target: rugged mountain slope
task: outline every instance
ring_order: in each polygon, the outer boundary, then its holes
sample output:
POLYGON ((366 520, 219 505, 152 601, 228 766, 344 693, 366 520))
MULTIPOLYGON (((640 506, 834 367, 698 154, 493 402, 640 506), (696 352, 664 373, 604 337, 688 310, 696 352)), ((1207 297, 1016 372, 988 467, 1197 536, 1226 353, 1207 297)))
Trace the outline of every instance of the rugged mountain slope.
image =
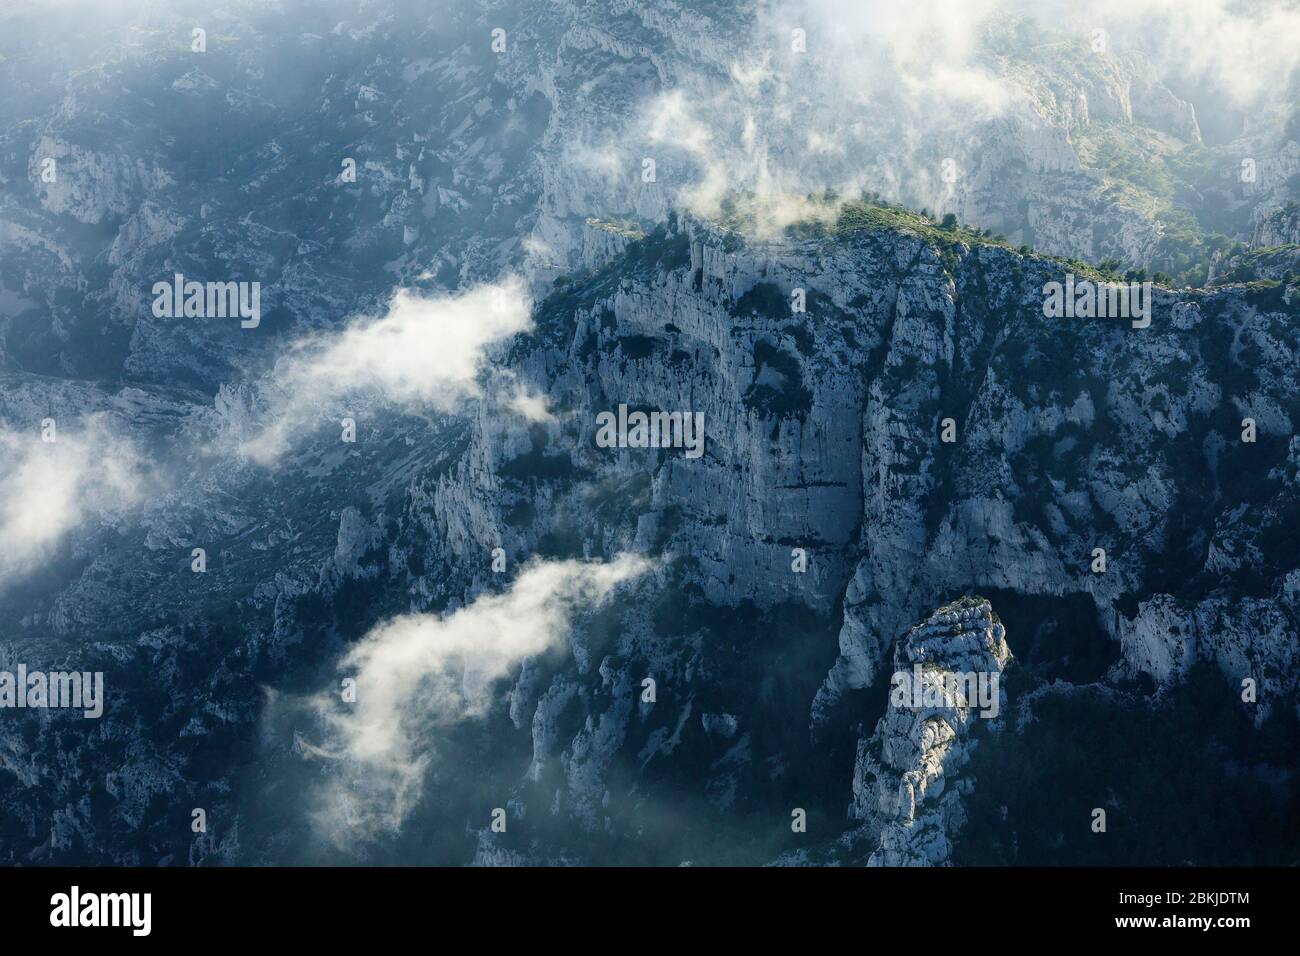
MULTIPOLYGON (((438 748, 459 754, 496 801, 530 823, 524 836, 455 838, 483 815, 481 799, 449 783, 392 841, 352 846, 345 859, 760 861, 846 831, 855 743, 884 709, 889 646, 932 606, 977 589, 1027 624, 1016 643, 1026 701, 1101 682, 1132 701, 1132 721, 1149 712, 1138 676, 1163 697, 1203 660, 1219 673, 1208 686, 1231 705, 1247 677, 1257 682, 1259 702, 1228 709, 1268 729, 1294 720, 1297 588, 1296 289, 1276 282, 1176 293, 1157 289, 1149 328, 1114 319, 1044 319, 1042 290, 1066 265, 852 206, 833 229, 757 243, 700 222, 676 218, 586 275, 563 281, 537 308, 537 330, 510 343, 497 361, 550 398, 551 420, 531 424, 483 400, 467 421, 379 418, 345 454, 329 432, 309 442, 273 476, 239 463, 181 462, 193 475, 168 496, 89 542, 83 557, 38 588, 5 598, 21 628, 14 650, 32 665, 66 659, 50 629, 82 647, 77 660, 127 688, 91 732, 53 715, 40 735, 14 725, 6 735, 6 841, 12 859, 195 860, 335 859, 297 809, 313 780, 335 775, 299 745, 326 730, 267 710, 259 684, 283 694, 327 684, 334 652, 388 612, 453 608, 512 579, 492 571, 492 548, 503 547, 511 570, 529 558, 607 558, 627 550, 654 556, 658 567, 610 610, 580 624, 565 651, 527 664, 488 722, 450 731, 438 748), (598 447, 597 415, 618 407, 704 413, 705 450, 598 447), (204 806, 223 825, 196 839, 186 826, 190 806, 204 806), (185 572, 193 543, 206 542, 216 575, 185 572), (790 808, 805 809, 814 838, 786 832, 790 808), (657 679, 658 701, 636 704, 641 680, 657 679), (1257 442, 1242 443, 1242 418, 1256 419, 1257 442), (791 313, 792 290, 805 289, 807 313, 791 313), (1094 547, 1107 550, 1106 572, 1094 573, 1094 547), (953 418, 955 442, 942 441, 942 419, 953 418)), ((216 436, 230 426, 230 411, 194 419, 173 433, 216 436)), ((850 860, 871 849, 831 841, 820 852, 850 860)))
MULTIPOLYGON (((824 610, 846 589, 841 658, 826 693, 870 682, 886 642, 922 612, 926 596, 954 587, 996 587, 1028 594, 1088 594, 1097 608, 1098 628, 1126 647, 1126 666, 1163 681, 1202 654, 1242 673, 1251 666, 1279 695, 1292 689, 1284 619, 1294 611, 1289 523, 1295 502, 1294 288, 1275 283, 1178 293, 1155 289, 1152 326, 1138 330, 1122 319, 1045 319, 1042 288, 1068 266, 989 245, 935 244, 916 234, 852 229, 846 214, 843 235, 783 244, 739 244, 693 222, 658 232, 586 282, 560 289, 541 306, 538 345, 518 348, 510 359, 553 398, 557 420, 535 455, 563 454, 577 474, 599 483, 622 471, 644 473, 643 452, 598 450, 590 442, 597 412, 616 405, 704 411, 710 441, 700 462, 658 451, 660 461, 635 540, 646 542, 669 506, 683 513, 669 541, 689 557, 700 588, 713 600, 769 602, 790 597, 824 610), (1154 622, 1175 605, 1201 623, 1179 636, 1154 622), (804 546, 812 557, 806 577, 789 574, 790 548, 804 546), (808 314, 792 315, 788 295, 806 289, 808 314), (1242 418, 1257 421, 1258 441, 1242 442, 1242 418), (1107 550, 1106 572, 1093 572, 1093 548, 1107 550), (941 441, 943 418, 955 420, 956 441, 941 441)), ((517 493, 481 473, 446 478, 442 498, 517 493)), ((539 531, 502 525, 472 532, 531 546, 539 531)), ((507 460, 529 449, 494 433, 483 441, 507 460)))
MULTIPOLYGON (((148 32, 38 17, 41 43, 3 51, 0 160, 0 424, 33 435, 48 415, 70 434, 94 412, 153 462, 136 505, 106 507, 18 585, 0 591, 3 663, 102 669, 114 693, 100 722, 46 711, 0 722, 0 855, 8 862, 867 862, 887 821, 859 798, 858 747, 887 712, 890 648, 934 608, 973 592, 987 596, 1012 633, 1015 720, 969 755, 966 829, 948 834, 956 862, 1133 861, 1071 836, 1092 807, 1117 798, 1116 827, 1147 809, 1143 862, 1296 861, 1296 776, 1297 514, 1296 248, 1222 248, 1214 288, 1157 289, 1152 324, 1043 318, 1043 283, 1094 272, 885 206, 829 201, 830 217, 761 239, 672 210, 702 159, 674 141, 651 143, 641 110, 661 92, 729 87, 732 64, 754 50, 755 10, 721 3, 507 4, 477 8, 343 3, 296 7, 161 5, 148 32), (366 783, 328 753, 330 726, 284 702, 335 684, 337 658, 377 622, 404 611, 452 612, 508 588, 531 558, 609 558, 628 551, 652 556, 655 569, 576 624, 568 644, 513 671, 486 717, 429 737, 444 758, 400 833, 339 846, 313 827, 312 796, 322 782, 366 783), (272 471, 229 453, 267 415, 261 371, 295 335, 378 309, 393 287, 453 289, 518 266, 541 292, 536 331, 501 348, 495 365, 549 400, 550 419, 529 424, 489 394, 461 415, 405 414, 357 398, 358 444, 341 446, 333 413, 272 471), (265 315, 258 330, 152 317, 151 284, 179 270, 194 278, 261 280, 265 315), (596 416, 619 408, 703 414, 705 450, 599 447, 596 416), (208 54, 187 49, 197 13, 209 29, 208 54), (485 828, 494 807, 509 809, 508 835, 485 828), (644 155, 659 156, 660 181, 641 181, 644 155), (208 810, 209 833, 191 831, 192 808, 208 810), (190 573, 192 548, 206 548, 207 572, 190 573), (506 53, 489 48, 494 27, 507 29, 506 53), (58 180, 41 181, 42 159, 58 160, 58 180), (357 160, 357 182, 338 178, 345 157, 357 160), (806 811, 807 833, 790 831, 793 809, 806 811), (1232 808, 1204 809, 1230 790, 1232 808)), ((964 222, 1057 252, 1189 273, 1202 266, 1210 231, 1264 244, 1294 241, 1295 124, 1280 114, 1207 146, 1195 115, 1138 55, 1061 56, 1076 40, 1028 54, 1012 34, 988 38, 990 56, 1025 95, 1013 112, 916 147, 885 117, 865 117, 850 180, 939 211, 922 178, 898 174, 966 156, 947 206, 964 222), (1217 212, 1193 227, 1173 217, 1191 187, 1217 212), (1258 183, 1237 180, 1242 154, 1258 159, 1258 183)), ((809 69, 784 103, 809 120, 835 72, 813 41, 809 69)), ((827 159, 815 172, 832 184, 846 171, 827 159)))
MULTIPOLYGON (((1168 691, 1203 660, 1219 673, 1215 692, 1230 704, 1250 680, 1259 694, 1237 711, 1256 724, 1295 719, 1297 607, 1296 522, 1300 441, 1295 436, 1296 288, 1275 282, 1178 293, 1157 289, 1149 328, 1118 319, 1045 319, 1042 289, 1072 266, 931 229, 884 228, 865 210, 849 210, 831 232, 800 240, 756 244, 693 221, 677 221, 638 242, 586 280, 563 283, 540 307, 537 336, 520 341, 503 360, 552 398, 555 421, 526 431, 497 416, 479 415, 464 461, 441 477, 427 512, 410 517, 469 551, 500 543, 511 553, 610 554, 629 547, 670 557, 673 577, 709 605, 800 606, 839 623, 840 656, 810 707, 811 730, 827 727, 846 695, 878 681, 890 643, 939 598, 987 590, 1032 613, 1033 626, 1023 639, 1029 687, 1052 695, 1095 682, 1168 691), (677 450, 599 448, 594 441, 598 414, 618 407, 703 411, 707 437, 704 456, 693 461, 677 450), (794 289, 806 290, 807 314, 790 311, 794 289), (807 552, 807 572, 792 571, 794 548, 807 552), (1243 442, 1244 418, 1255 420, 1256 442, 1243 442), (944 418, 954 419, 955 442, 941 440, 944 418)), ((655 659, 641 640, 620 652, 655 659)))
MULTIPOLYGON (((510 698, 516 725, 533 727, 534 767, 560 758, 568 781, 532 797, 562 814, 572 801, 593 830, 630 823, 595 809, 624 753, 655 757, 657 740, 677 745, 700 697, 738 702, 734 676, 707 664, 721 646, 753 662, 787 608, 804 608, 806 633, 837 623, 840 655, 815 697, 782 701, 827 738, 809 753, 843 766, 844 729, 856 707, 879 708, 881 697, 861 691, 880 679, 890 643, 939 599, 986 588, 1033 615, 1025 643, 1029 688, 1053 695, 1096 682, 1169 691, 1202 660, 1219 671, 1215 692, 1231 703, 1250 678, 1259 697, 1238 711, 1257 724, 1295 717, 1297 440, 1294 436, 1295 288, 1269 282, 1200 292, 1156 291, 1150 327, 1115 319, 1044 319, 1043 286, 1071 266, 935 230, 881 227, 865 210, 850 210, 830 234, 757 244, 694 221, 673 220, 584 279, 566 281, 539 307, 537 335, 518 341, 501 360, 552 399, 553 422, 529 427, 485 410, 476 417, 465 453, 401 519, 431 543, 417 563, 435 580, 490 584, 488 550, 499 545, 511 556, 607 556, 631 548, 668 561, 639 601, 664 593, 649 629, 631 622, 596 675, 561 674, 546 684, 528 672, 510 698), (702 411, 708 440, 698 460, 673 449, 602 448, 595 443, 597 416, 622 404, 635 409, 702 411), (625 699, 640 672, 689 681, 688 703, 667 720, 630 711, 625 699), (738 606, 760 614, 749 647, 707 609, 738 606), (588 728, 570 739, 558 709, 582 700, 588 728), (806 290, 807 314, 790 311, 794 289, 806 290), (1257 441, 1241 440, 1245 416, 1256 421, 1257 441), (944 418, 954 419, 956 441, 941 441, 944 418), (795 571, 798 548, 807 555, 807 571, 795 571), (600 725, 600 750, 585 740, 600 725)), ((736 726, 743 752, 716 749, 705 792, 737 793, 730 777, 737 761, 756 773, 773 741, 748 738, 744 709, 736 726)))

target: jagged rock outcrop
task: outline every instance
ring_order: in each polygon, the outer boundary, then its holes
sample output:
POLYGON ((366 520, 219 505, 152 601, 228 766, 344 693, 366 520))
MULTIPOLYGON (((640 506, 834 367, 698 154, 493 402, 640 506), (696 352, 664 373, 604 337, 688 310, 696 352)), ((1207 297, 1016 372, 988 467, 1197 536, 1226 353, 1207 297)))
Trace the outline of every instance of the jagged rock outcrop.
POLYGON ((1258 247, 1268 247, 1292 244, 1300 244, 1300 203, 1292 201, 1260 218, 1256 225, 1252 244, 1258 247))
POLYGON ((896 643, 889 705, 871 737, 860 740, 854 773, 852 817, 868 821, 870 831, 879 830, 878 847, 868 860, 871 866, 933 866, 948 863, 953 838, 963 824, 962 795, 975 783, 959 775, 977 742, 976 725, 987 719, 995 729, 1007 702, 1000 676, 1011 658, 1005 630, 986 599, 964 598, 938 610, 896 643))

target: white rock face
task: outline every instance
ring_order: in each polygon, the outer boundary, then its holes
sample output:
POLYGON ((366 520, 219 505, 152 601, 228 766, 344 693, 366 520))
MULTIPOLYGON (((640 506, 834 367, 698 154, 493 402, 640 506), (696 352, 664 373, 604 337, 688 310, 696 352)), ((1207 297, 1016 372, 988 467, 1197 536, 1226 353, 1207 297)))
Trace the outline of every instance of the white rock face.
POLYGON ((1249 598, 1233 601, 1215 597, 1190 608, 1166 593, 1141 602, 1134 620, 1116 615, 1116 628, 1124 655, 1117 676, 1149 675, 1160 688, 1170 686, 1198 660, 1212 660, 1239 691, 1248 679, 1254 685, 1257 704, 1253 711, 1256 724, 1264 722, 1277 704, 1286 700, 1294 693, 1294 673, 1300 648, 1297 643, 1294 621, 1300 603, 1294 589, 1295 572, 1279 584, 1280 600, 1249 598))
POLYGON ((1189 625, 1188 609, 1180 606, 1169 595, 1161 595, 1140 604, 1137 616, 1131 621, 1119 614, 1117 621, 1119 636, 1125 660, 1134 671, 1148 674, 1159 684, 1165 684, 1184 673, 1197 658, 1197 645, 1195 627, 1189 625))
POLYGON ((868 861, 870 866, 932 866, 948 864, 952 838, 964 822, 960 796, 973 782, 960 779, 959 772, 977 743, 971 734, 982 717, 981 702, 971 691, 978 685, 964 682, 968 674, 987 681, 983 704, 997 703, 986 708, 991 728, 995 727, 1007 699, 999 678, 1011 657, 1004 627, 997 621, 987 600, 966 598, 937 610, 896 645, 894 657, 895 683, 888 709, 870 738, 860 740, 853 782, 854 801, 849 815, 864 820, 869 831, 879 830, 879 845, 868 861), (923 686, 916 686, 913 677, 919 665, 923 686))
POLYGON ((380 528, 366 520, 354 506, 343 509, 340 515, 338 537, 334 558, 334 567, 339 576, 373 575, 378 572, 376 568, 364 569, 358 564, 366 553, 376 548, 382 541, 382 533, 380 528))
POLYGON ((70 215, 81 223, 96 224, 111 216, 125 216, 132 212, 141 198, 151 193, 161 192, 174 183, 173 177, 165 170, 152 163, 119 152, 107 153, 90 150, 53 136, 44 136, 33 146, 29 171, 33 182, 38 183, 43 207, 51 213, 70 215), (53 183, 41 180, 42 162, 45 158, 55 160, 57 173, 53 183))
POLYGON ((1286 206, 1278 209, 1260 218, 1256 226, 1253 242, 1255 246, 1266 247, 1300 243, 1300 205, 1293 202, 1286 206))

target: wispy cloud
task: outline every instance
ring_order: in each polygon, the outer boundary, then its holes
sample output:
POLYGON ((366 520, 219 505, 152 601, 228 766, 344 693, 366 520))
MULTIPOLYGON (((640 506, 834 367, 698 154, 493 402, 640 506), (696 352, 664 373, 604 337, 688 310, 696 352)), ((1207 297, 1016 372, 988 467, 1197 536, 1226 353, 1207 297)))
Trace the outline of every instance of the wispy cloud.
POLYGON ((311 336, 297 343, 275 366, 264 396, 269 422, 259 433, 242 444, 240 451, 260 463, 272 463, 290 446, 294 434, 315 424, 321 410, 349 395, 363 395, 373 402, 450 411, 460 400, 480 395, 479 377, 491 345, 531 328, 531 302, 522 280, 514 277, 451 295, 422 296, 405 289, 396 291, 383 317, 357 317, 339 332, 311 336))
POLYGON ((538 561, 524 568, 506 593, 484 596, 450 615, 414 614, 397 617, 372 629, 341 659, 339 673, 356 679, 356 703, 343 703, 335 690, 318 696, 312 705, 324 720, 331 742, 313 753, 340 761, 343 775, 335 778, 324 793, 314 820, 326 834, 340 843, 397 831, 421 796, 425 774, 436 755, 438 727, 483 716, 492 702, 496 684, 524 659, 560 645, 566 638, 574 612, 606 602, 616 586, 647 571, 647 559, 625 554, 612 562, 538 561))
POLYGON ((19 577, 50 556, 67 535, 95 519, 116 513, 142 500, 147 474, 140 457, 129 441, 115 434, 104 416, 93 416, 65 427, 56 422, 53 441, 44 441, 39 429, 16 431, 0 425, 0 584, 19 577))

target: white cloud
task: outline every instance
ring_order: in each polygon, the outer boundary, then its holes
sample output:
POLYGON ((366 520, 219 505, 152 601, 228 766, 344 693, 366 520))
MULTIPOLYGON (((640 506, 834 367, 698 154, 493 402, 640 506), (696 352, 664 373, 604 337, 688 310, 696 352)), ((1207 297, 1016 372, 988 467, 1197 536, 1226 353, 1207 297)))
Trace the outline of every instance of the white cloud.
POLYGON ((103 417, 93 415, 71 429, 55 425, 54 442, 43 441, 40 429, 17 431, 0 427, 0 583, 29 571, 35 563, 46 559, 64 537, 94 518, 110 515, 141 500, 146 476, 140 459, 128 441, 114 435, 103 417))
POLYGON ((552 421, 554 417, 549 410, 547 397, 543 394, 535 394, 519 389, 514 394, 508 403, 508 407, 528 421, 536 423, 552 421))
POLYGON ((525 659, 564 642, 575 610, 598 605, 609 597, 615 586, 647 571, 648 560, 626 554, 607 564, 574 561, 536 562, 524 568, 506 593, 479 596, 473 603, 445 617, 429 614, 404 615, 377 626, 362 638, 340 662, 339 673, 356 679, 357 701, 343 704, 336 690, 321 695, 313 701, 335 742, 313 753, 341 761, 344 774, 329 785, 315 814, 317 825, 339 842, 397 831, 420 797, 425 774, 435 756, 437 728, 483 715, 492 702, 496 684, 525 659))
POLYGON ((275 366, 267 396, 271 424, 241 447, 241 452, 262 463, 270 463, 286 449, 294 432, 312 425, 323 407, 351 394, 363 394, 381 403, 451 410, 459 400, 480 395, 479 378, 489 346, 531 328, 531 300, 521 279, 513 277, 450 295, 423 297, 404 289, 396 291, 384 316, 355 318, 342 331, 313 336, 296 344, 275 366))
POLYGON ((911 0, 807 0, 791 14, 807 24, 810 43, 818 45, 820 58, 833 80, 860 101, 886 85, 903 85, 911 94, 925 94, 939 103, 976 104, 993 113, 1006 104, 1007 92, 992 73, 979 63, 977 56, 982 26, 1001 6, 996 0, 932 0, 919 4, 911 0))

